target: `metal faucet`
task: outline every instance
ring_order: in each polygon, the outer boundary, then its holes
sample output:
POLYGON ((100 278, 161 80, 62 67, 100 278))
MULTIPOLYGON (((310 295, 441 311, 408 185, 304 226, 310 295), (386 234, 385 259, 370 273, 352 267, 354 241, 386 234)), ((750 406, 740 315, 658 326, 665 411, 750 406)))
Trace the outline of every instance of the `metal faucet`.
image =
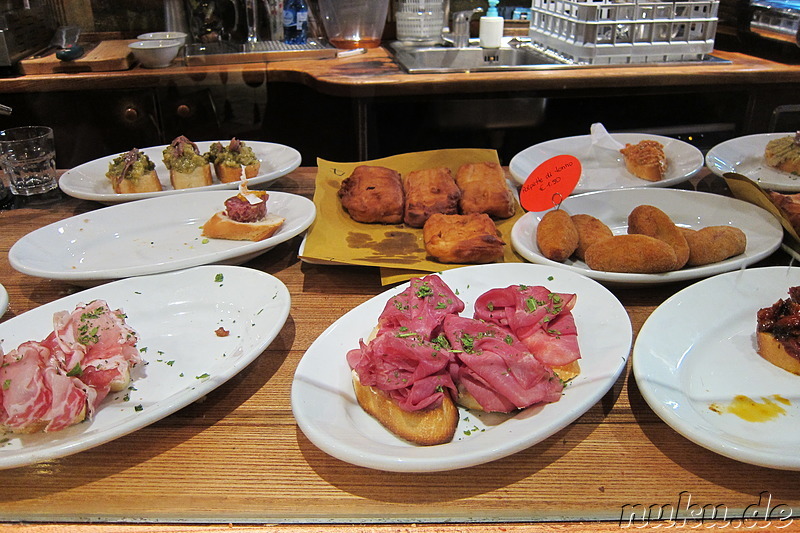
POLYGON ((451 34, 454 48, 469 47, 470 31, 470 20, 473 14, 484 12, 483 8, 479 7, 470 10, 458 11, 453 13, 452 20, 453 20, 451 34))

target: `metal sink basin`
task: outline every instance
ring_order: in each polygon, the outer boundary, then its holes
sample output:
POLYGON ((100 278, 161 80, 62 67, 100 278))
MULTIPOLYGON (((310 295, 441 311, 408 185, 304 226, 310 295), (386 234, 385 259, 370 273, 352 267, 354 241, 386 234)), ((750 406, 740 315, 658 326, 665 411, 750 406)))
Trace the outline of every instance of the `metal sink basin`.
POLYGON ((459 48, 449 47, 418 47, 408 46, 401 43, 392 43, 390 46, 398 63, 410 73, 435 73, 481 71, 524 70, 541 69, 567 66, 553 59, 548 57, 529 47, 503 47, 496 49, 485 49, 475 46, 459 48))
POLYGON ((416 47, 397 41, 389 44, 389 48, 393 52, 395 61, 409 73, 439 73, 462 72, 545 70, 571 68, 601 68, 630 66, 675 65, 725 63, 731 62, 707 54, 703 59, 697 60, 666 62, 606 64, 582 64, 569 62, 555 54, 541 50, 522 40, 512 39, 508 44, 496 49, 482 49, 477 44, 477 39, 472 39, 471 45, 467 47, 437 46, 416 47))

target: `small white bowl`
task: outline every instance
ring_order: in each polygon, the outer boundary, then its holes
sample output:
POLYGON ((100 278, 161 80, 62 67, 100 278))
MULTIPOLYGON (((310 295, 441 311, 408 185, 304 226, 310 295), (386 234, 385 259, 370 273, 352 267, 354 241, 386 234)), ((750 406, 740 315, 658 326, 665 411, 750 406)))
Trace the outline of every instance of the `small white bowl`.
POLYGON ((145 33, 137 36, 137 39, 141 41, 158 40, 177 40, 181 41, 181 44, 186 44, 188 36, 187 33, 175 31, 169 31, 165 32, 155 32, 145 33))
POLYGON ((129 48, 133 51, 135 57, 144 68, 163 68, 168 67, 177 55, 179 50, 182 46, 182 41, 169 39, 167 40, 149 40, 137 41, 129 44, 129 48))

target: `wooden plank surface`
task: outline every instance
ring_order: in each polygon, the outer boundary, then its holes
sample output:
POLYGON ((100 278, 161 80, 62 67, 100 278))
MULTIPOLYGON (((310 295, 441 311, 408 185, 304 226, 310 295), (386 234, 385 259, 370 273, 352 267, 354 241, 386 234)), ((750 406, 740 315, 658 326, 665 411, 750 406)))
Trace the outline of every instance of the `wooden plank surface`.
MULTIPOLYGON (((354 525, 414 531, 517 531, 515 523, 564 522, 573 532, 615 527, 635 509, 722 505, 731 520, 746 510, 783 505, 800 512, 800 477, 791 473, 748 465, 727 459, 689 442, 665 425, 645 404, 628 367, 606 396, 578 420, 549 439, 502 460, 458 471, 421 474, 388 473, 349 465, 320 452, 298 429, 290 409, 290 388, 295 367, 310 343, 349 309, 383 291, 376 268, 310 265, 297 260, 298 237, 256 258, 245 265, 273 274, 286 285, 292 296, 292 313, 278 337, 253 364, 205 398, 150 426, 96 448, 69 457, 2 472, 3 489, 0 493, 0 520, 6 528, 33 531, 70 531, 64 523, 102 522, 107 525, 71 526, 74 531, 117 531, 119 521, 136 521, 142 531, 168 531, 163 524, 184 523, 173 531, 228 530, 225 523, 269 529, 264 524, 283 524, 291 530, 336 531, 323 524, 349 525, 342 531, 362 531, 354 525), (509 525, 505 526, 469 526, 477 520, 509 525)), ((40 226, 101 207, 96 203, 65 198, 58 203, 0 211, 0 276, 12 302, 2 321, 81 289, 66 283, 29 277, 13 270, 7 260, 8 249, 19 237, 40 226)), ((635 334, 655 307, 688 283, 640 288, 611 288, 629 313, 635 334)), ((269 188, 312 196, 315 169, 301 168, 271 184, 269 188)), ((778 252, 764 264, 788 264, 788 257, 778 252)))
POLYGON ((69 61, 63 61, 57 58, 55 52, 50 53, 42 57, 32 57, 21 60, 19 66, 22 73, 26 75, 90 72, 101 72, 118 71, 130 69, 134 61, 133 54, 128 46, 134 40, 110 40, 85 45, 87 50, 83 56, 77 59, 69 61))

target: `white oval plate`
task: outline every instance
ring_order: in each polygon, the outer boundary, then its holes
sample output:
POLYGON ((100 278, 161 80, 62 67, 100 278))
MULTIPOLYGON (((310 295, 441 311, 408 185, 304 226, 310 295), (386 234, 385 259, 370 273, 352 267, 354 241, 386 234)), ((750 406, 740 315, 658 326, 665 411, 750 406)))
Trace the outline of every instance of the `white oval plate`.
POLYGON ((134 367, 132 388, 122 393, 112 393, 103 402, 92 420, 57 432, 26 435, 5 434, 7 441, 0 445, 0 468, 18 467, 69 455, 92 448, 142 428, 171 414, 209 393, 242 370, 265 350, 282 329, 290 309, 290 295, 285 286, 273 276, 256 270, 231 266, 204 266, 182 271, 122 280, 86 290, 44 305, 0 324, 0 335, 4 349, 9 350, 28 340, 42 340, 53 330, 53 313, 63 310, 72 311, 78 303, 104 298, 112 309, 120 308, 127 314, 127 323, 140 335, 138 345, 147 364, 134 367), (217 336, 214 331, 222 327, 231 333, 225 337, 217 336))
MULTIPOLYGON (((155 163, 155 168, 164 190, 155 192, 119 194, 114 192, 110 181, 105 175, 112 160, 120 155, 119 153, 97 159, 80 165, 65 172, 59 180, 60 188, 67 194, 76 198, 97 201, 109 204, 167 195, 178 194, 202 190, 237 189, 240 182, 222 183, 215 177, 213 185, 189 189, 173 189, 170 183, 168 169, 164 166, 162 153, 167 145, 140 149, 155 163)), ((243 141, 253 149, 261 164, 259 175, 246 181, 251 187, 273 181, 296 169, 301 164, 301 154, 295 149, 281 144, 253 141, 243 141)), ((221 142, 226 145, 231 140, 196 142, 201 153, 206 153, 213 142, 221 142)))
POLYGON ((800 378, 773 365, 760 357, 756 351, 756 312, 788 296, 788 288, 800 284, 800 267, 765 267, 732 272, 701 281, 678 292, 658 307, 646 321, 637 337, 633 352, 633 368, 635 379, 644 398, 657 415, 676 431, 697 444, 724 456, 740 461, 770 468, 800 470, 800 378), (730 413, 711 411, 712 404, 728 405, 736 395, 744 395, 756 401, 779 395, 790 401, 785 414, 767 422, 748 422, 730 413))
POLYGON ((635 187, 649 187, 658 188, 671 186, 690 179, 703 167, 704 159, 701 151, 688 143, 673 138, 641 133, 617 133, 610 136, 615 140, 623 144, 630 143, 634 144, 646 139, 655 140, 663 144, 668 163, 668 167, 663 180, 652 182, 638 178, 626 170, 623 157, 618 151, 592 147, 590 135, 574 136, 547 141, 527 148, 514 156, 509 165, 511 176, 522 186, 531 172, 543 162, 558 155, 572 155, 580 160, 582 168, 581 177, 572 194, 594 191, 635 187))
POLYGON ((673 189, 622 189, 589 193, 567 198, 561 205, 569 214, 589 214, 601 220, 616 234, 627 234, 627 217, 634 208, 643 204, 652 205, 667 213, 677 225, 694 229, 715 225, 733 225, 745 232, 748 241, 745 253, 714 264, 696 267, 688 267, 675 271, 656 274, 621 273, 592 270, 582 261, 572 258, 562 263, 555 262, 542 256, 536 243, 536 230, 540 221, 546 212, 528 212, 515 223, 511 234, 513 246, 518 253, 530 262, 555 266, 577 272, 599 281, 615 284, 635 284, 648 285, 701 278, 743 267, 765 258, 780 246, 783 236, 783 230, 778 221, 765 210, 743 201, 715 194, 673 189))
POLYGON ((357 347, 359 339, 368 336, 390 296, 407 288, 407 283, 386 291, 348 312, 318 337, 304 355, 297 368, 292 385, 292 410, 299 426, 312 443, 331 456, 356 465, 381 470, 404 472, 422 472, 452 470, 493 461, 525 449, 547 438, 568 425, 595 404, 612 386, 626 364, 632 337, 630 320, 621 303, 603 286, 583 276, 560 269, 520 263, 463 267, 442 272, 440 276, 466 304, 464 315, 472 316, 474 302, 479 295, 492 288, 515 284, 542 285, 554 291, 575 293, 579 296, 573 310, 582 354, 580 375, 566 387, 562 398, 556 403, 532 407, 512 415, 486 414, 460 408, 459 426, 452 442, 430 447, 416 446, 394 436, 361 408, 356 401, 346 358, 347 351, 357 347))
POLYGON ((231 191, 208 191, 154 198, 107 207, 59 221, 29 233, 14 244, 9 251, 9 261, 16 270, 32 276, 71 281, 97 281, 164 272, 213 263, 240 264, 305 231, 315 219, 316 211, 313 202, 305 197, 283 192, 270 192, 267 207, 268 212, 285 217, 285 222, 275 235, 259 242, 202 238, 201 227, 215 212, 224 209, 224 201, 232 196, 231 191))
POLYGON ((744 175, 757 183, 763 188, 785 192, 800 192, 800 176, 778 170, 767 165, 764 158, 764 151, 767 143, 773 139, 796 135, 795 133, 770 133, 749 135, 728 140, 717 145, 708 151, 705 159, 707 168, 720 177, 726 172, 734 172, 744 175))
POLYGON ((7 291, 4 286, 0 283, 0 319, 1 319, 8 307, 9 303, 9 299, 7 291))

